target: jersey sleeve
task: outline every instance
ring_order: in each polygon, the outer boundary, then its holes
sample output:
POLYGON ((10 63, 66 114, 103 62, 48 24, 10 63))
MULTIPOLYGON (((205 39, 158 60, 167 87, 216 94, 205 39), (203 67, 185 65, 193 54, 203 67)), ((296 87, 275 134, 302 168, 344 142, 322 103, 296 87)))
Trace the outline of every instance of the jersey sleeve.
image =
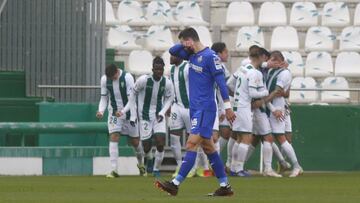
POLYGON ((237 72, 235 72, 235 73, 231 75, 227 81, 227 85, 230 90, 234 92, 236 84, 236 81, 238 78, 237 72))
POLYGON ((247 75, 248 83, 249 88, 253 88, 257 89, 263 87, 264 85, 263 86, 262 76, 260 72, 253 70, 249 71, 248 71, 247 75))
POLYGON ((101 86, 101 95, 98 107, 98 111, 102 113, 105 111, 108 103, 108 91, 106 85, 107 80, 105 75, 103 76, 102 76, 100 84, 101 86))
POLYGON ((166 79, 166 84, 164 98, 164 102, 163 109, 158 113, 161 115, 165 115, 166 111, 169 109, 173 102, 175 97, 174 92, 174 88, 172 82, 170 80, 166 79))
POLYGON ((185 50, 184 46, 178 43, 179 44, 176 44, 169 49, 169 53, 174 56, 176 56, 185 60, 189 60, 190 54, 185 50))
POLYGON ((290 72, 286 70, 285 70, 283 71, 279 74, 279 75, 277 79, 276 86, 278 86, 282 88, 283 89, 288 86, 290 85, 292 77, 290 72))
POLYGON ((129 73, 126 74, 127 90, 126 90, 127 92, 127 96, 131 96, 130 95, 134 87, 135 83, 133 76, 129 73))
POLYGON ((101 83, 100 81, 101 89, 101 96, 107 96, 108 94, 107 85, 106 87, 107 79, 105 75, 104 74, 101 78, 101 83))
POLYGON ((144 76, 139 77, 136 81, 134 85, 133 90, 132 92, 137 95, 141 90, 145 88, 146 82, 146 75, 142 75, 144 76))

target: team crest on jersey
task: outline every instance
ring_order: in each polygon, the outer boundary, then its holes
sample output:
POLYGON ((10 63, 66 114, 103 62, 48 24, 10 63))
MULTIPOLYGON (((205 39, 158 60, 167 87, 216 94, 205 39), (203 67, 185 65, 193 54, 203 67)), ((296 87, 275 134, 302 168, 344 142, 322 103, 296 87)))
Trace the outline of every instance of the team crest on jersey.
POLYGON ((200 55, 197 59, 198 62, 201 63, 203 59, 202 55, 201 57, 200 55))
POLYGON ((193 118, 195 119, 192 119, 191 123, 192 125, 192 129, 196 128, 197 124, 198 123, 197 118, 193 118))
POLYGON ((214 62, 216 69, 216 70, 220 70, 223 69, 223 66, 222 66, 220 58, 218 56, 214 55, 214 59, 213 57, 214 61, 214 62))

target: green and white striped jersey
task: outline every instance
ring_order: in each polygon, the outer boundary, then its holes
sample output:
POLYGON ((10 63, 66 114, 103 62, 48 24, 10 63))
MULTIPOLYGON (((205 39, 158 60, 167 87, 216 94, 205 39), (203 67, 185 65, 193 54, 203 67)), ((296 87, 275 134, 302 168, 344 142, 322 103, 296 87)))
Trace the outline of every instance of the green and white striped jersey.
POLYGON ((177 67, 174 65, 171 66, 170 78, 173 84, 175 93, 175 102, 181 106, 188 109, 189 107, 189 79, 188 75, 189 71, 189 64, 185 61, 184 61, 177 67))
MULTIPOLYGON (((278 68, 274 69, 270 69, 267 75, 266 81, 266 85, 269 91, 269 93, 273 92, 276 88, 276 86, 282 87, 281 88, 285 91, 286 91, 290 88, 291 84, 292 78, 291 72, 287 69, 281 68, 278 68)), ((279 107, 283 110, 285 108, 286 102, 284 97, 275 97, 271 102, 274 106, 275 107, 279 107)))
POLYGON ((140 119, 145 120, 152 120, 156 119, 156 115, 164 115, 171 105, 174 99, 174 91, 172 83, 170 80, 163 76, 159 81, 155 81, 152 75, 143 75, 138 78, 135 84, 133 91, 134 95, 137 95, 138 101, 138 114, 140 119))
MULTIPOLYGON (((105 103, 101 101, 100 100, 99 109, 100 112, 104 112, 104 111, 107 105, 108 106, 108 110, 110 115, 114 115, 116 111, 119 111, 123 109, 128 102, 130 94, 134 86, 134 79, 132 75, 131 74, 124 71, 120 70, 120 75, 118 79, 116 80, 112 80, 107 78, 104 74, 101 79, 101 96, 106 96, 107 98, 107 103, 103 104, 105 103)), ((128 112, 126 116, 126 119, 130 119, 130 112, 128 112)))

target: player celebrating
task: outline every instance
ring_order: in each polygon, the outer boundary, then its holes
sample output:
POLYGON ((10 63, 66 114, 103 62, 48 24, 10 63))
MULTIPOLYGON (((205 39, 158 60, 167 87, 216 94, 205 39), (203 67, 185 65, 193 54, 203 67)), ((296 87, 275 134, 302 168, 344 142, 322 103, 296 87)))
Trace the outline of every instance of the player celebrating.
POLYGON ((236 116, 232 129, 236 136, 237 140, 232 149, 232 159, 230 167, 230 174, 233 176, 247 177, 251 175, 248 172, 244 170, 244 165, 248 152, 249 147, 252 142, 253 120, 253 114, 251 108, 251 101, 254 99, 258 99, 267 96, 268 92, 263 83, 263 77, 261 73, 258 69, 263 62, 260 57, 260 53, 259 49, 253 49, 249 52, 251 63, 246 66, 247 72, 244 74, 240 69, 229 79, 228 84, 229 87, 235 87, 234 89, 230 89, 234 92, 234 109, 236 116))
MULTIPOLYGON (((263 100, 268 104, 269 118, 273 134, 281 145, 281 148, 291 161, 293 166, 293 170, 289 177, 296 177, 302 173, 302 169, 298 162, 295 152, 291 144, 290 145, 285 136, 285 132, 286 128, 284 119, 286 103, 282 93, 287 91, 290 87, 291 81, 291 72, 284 68, 273 68, 269 70, 266 83, 268 89, 271 94, 263 100)), ((283 55, 278 51, 273 51, 271 55, 270 61, 275 63, 284 61, 283 55)))
POLYGON ((190 133, 191 127, 190 115, 189 108, 189 100, 188 96, 189 88, 189 83, 188 79, 189 67, 188 63, 182 59, 175 56, 170 56, 170 64, 172 65, 170 73, 171 73, 170 78, 173 84, 175 91, 175 101, 171 107, 170 124, 170 142, 174 157, 177 163, 177 168, 173 176, 176 176, 181 165, 182 159, 180 138, 183 132, 184 127, 187 133, 190 133))
MULTIPOLYGON (((110 135, 109 152, 112 172, 106 177, 114 178, 119 176, 117 171, 118 167, 118 158, 119 154, 118 149, 118 143, 120 134, 127 135, 131 138, 131 143, 135 149, 138 162, 138 167, 142 176, 145 172, 143 160, 143 151, 142 146, 139 142, 139 137, 136 123, 130 121, 130 112, 125 115, 120 111, 128 102, 128 98, 134 86, 134 80, 131 74, 119 69, 113 64, 111 64, 106 67, 105 72, 101 79, 101 98, 99 104, 98 111, 95 116, 99 119, 103 117, 106 107, 108 107, 108 130, 110 135)), ((132 117, 136 116, 135 108, 132 108, 131 115, 132 117)))
MULTIPOLYGON (((219 153, 221 152, 226 145, 232 133, 229 121, 225 118, 225 110, 223 105, 223 101, 219 90, 217 87, 216 97, 217 95, 218 105, 218 113, 219 125, 213 127, 218 129, 217 137, 219 137, 218 141, 213 141, 218 144, 218 148, 219 153)), ((217 42, 212 45, 211 49, 218 55, 221 60, 225 75, 225 77, 226 81, 230 77, 230 73, 226 67, 225 64, 227 62, 229 54, 228 55, 228 50, 225 43, 221 42, 217 42)))
POLYGON ((164 157, 164 150, 166 130, 165 115, 166 112, 170 107, 174 99, 174 92, 172 83, 170 80, 163 76, 165 63, 161 57, 155 57, 153 60, 153 64, 152 75, 143 75, 137 79, 135 86, 130 97, 130 101, 123 111, 124 112, 128 111, 131 105, 136 105, 136 96, 138 99, 138 109, 140 133, 142 143, 147 159, 147 165, 151 159, 152 161, 152 139, 154 139, 156 146, 155 159, 153 169, 153 174, 156 178, 160 176, 160 167, 164 157))
POLYGON ((179 37, 181 44, 174 45, 169 51, 172 54, 190 61, 189 78, 189 88, 190 114, 192 125, 191 134, 187 141, 186 147, 187 151, 177 176, 171 181, 167 181, 163 182, 159 181, 155 182, 156 187, 172 195, 177 195, 179 186, 185 179, 187 175, 193 166, 195 161, 198 147, 202 146, 220 183, 220 188, 210 195, 215 196, 232 196, 233 192, 226 176, 222 161, 214 146, 213 140, 211 138, 217 108, 216 107, 214 91, 215 81, 220 89, 223 98, 226 111, 226 117, 231 123, 235 118, 234 112, 232 112, 221 62, 217 55, 211 50, 202 44, 196 31, 192 28, 187 28, 180 32, 179 37))

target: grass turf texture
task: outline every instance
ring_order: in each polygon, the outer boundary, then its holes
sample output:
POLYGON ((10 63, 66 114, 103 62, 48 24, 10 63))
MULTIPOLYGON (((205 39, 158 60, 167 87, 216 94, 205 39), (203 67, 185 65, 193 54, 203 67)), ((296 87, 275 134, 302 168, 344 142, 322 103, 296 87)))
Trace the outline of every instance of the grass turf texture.
POLYGON ((306 203, 315 202, 317 203, 360 202, 360 173, 334 173, 332 174, 306 174, 300 177, 292 179, 288 178, 275 179, 275 178, 256 177, 246 178, 231 178, 230 180, 235 192, 235 196, 221 198, 207 197, 206 194, 215 190, 218 186, 217 182, 215 178, 195 178, 187 179, 181 187, 178 196, 172 197, 156 189, 153 184, 155 179, 151 177, 144 178, 142 177, 121 177, 117 179, 108 179, 99 176, 95 177, 67 177, 51 176, 29 177, 12 177, 8 176, 0 177, 0 202, 32 202, 36 203, 47 202, 55 203, 62 202, 75 202, 79 203, 104 202, 108 203, 117 202, 143 202, 165 203, 182 202, 224 202, 228 203, 235 202, 265 202, 269 203, 274 202, 306 203))

